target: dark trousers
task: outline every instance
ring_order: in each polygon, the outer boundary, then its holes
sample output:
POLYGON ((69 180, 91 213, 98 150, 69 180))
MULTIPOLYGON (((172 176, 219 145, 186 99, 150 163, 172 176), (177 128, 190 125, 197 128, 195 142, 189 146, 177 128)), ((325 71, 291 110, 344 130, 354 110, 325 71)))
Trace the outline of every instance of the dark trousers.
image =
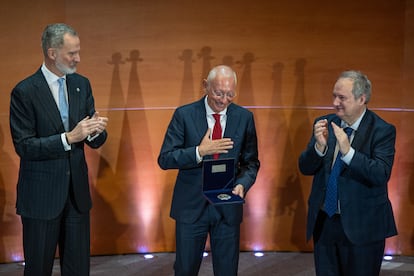
POLYGON ((214 276, 232 276, 237 275, 238 268, 239 254, 240 225, 227 225, 220 217, 214 206, 208 205, 200 219, 195 224, 187 224, 176 221, 176 260, 174 266, 175 276, 194 276, 198 275, 208 234, 210 235, 210 241, 213 264, 214 276))
POLYGON ((330 218, 322 211, 319 213, 314 232, 314 257, 315 261, 316 275, 323 276, 375 276, 379 275, 385 246, 385 240, 363 244, 353 244, 347 237, 344 232, 340 215, 335 215, 330 218))
POLYGON ((89 212, 83 214, 78 212, 72 203, 72 200, 68 199, 65 207, 61 214, 55 219, 47 220, 37 219, 22 217, 23 231, 23 242, 25 263, 24 276, 51 276, 57 245, 59 245, 59 252, 61 271, 61 276, 85 276, 89 275, 90 259, 90 229, 89 212))

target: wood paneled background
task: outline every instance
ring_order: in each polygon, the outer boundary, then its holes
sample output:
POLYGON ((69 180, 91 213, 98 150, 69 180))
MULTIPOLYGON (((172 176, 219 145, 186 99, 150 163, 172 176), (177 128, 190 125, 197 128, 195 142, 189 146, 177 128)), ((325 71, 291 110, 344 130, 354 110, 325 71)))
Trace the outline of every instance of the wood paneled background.
POLYGON ((258 132, 261 167, 256 183, 247 196, 241 241, 241 250, 310 251, 313 244, 305 242, 305 228, 307 201, 311 178, 300 175, 296 160, 310 138, 313 118, 331 111, 332 100, 331 91, 337 76, 342 70, 355 69, 365 72, 373 83, 373 97, 369 107, 397 127, 396 157, 389 190, 400 235, 387 240, 386 252, 390 254, 414 255, 414 147, 414 32, 414 1, 402 0, 330 1, 326 0, 306 1, 231 0, 227 1, 155 0, 111 0, 67 1, 45 0, 32 1, 16 0, 2 3, 0 11, 0 219, 0 262, 22 260, 21 228, 20 219, 15 213, 16 184, 19 160, 13 149, 8 122, 10 92, 16 83, 39 68, 42 61, 40 37, 46 23, 63 22, 72 25, 80 34, 82 51, 78 72, 88 77, 93 86, 97 110, 110 119, 108 128, 109 136, 107 143, 99 151, 87 150, 94 207, 91 213, 92 254, 174 251, 174 221, 168 217, 176 171, 161 171, 156 161, 167 125, 175 108, 201 97, 201 80, 212 66, 222 63, 231 65, 239 75, 237 103, 247 107, 254 112, 258 132))

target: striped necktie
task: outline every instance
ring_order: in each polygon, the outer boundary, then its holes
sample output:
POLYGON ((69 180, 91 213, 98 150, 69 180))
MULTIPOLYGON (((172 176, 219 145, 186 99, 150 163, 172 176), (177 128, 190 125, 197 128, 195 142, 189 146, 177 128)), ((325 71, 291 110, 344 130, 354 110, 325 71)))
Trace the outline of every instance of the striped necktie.
POLYGON ((59 87, 59 109, 61 117, 65 130, 68 131, 69 129, 68 107, 68 104, 66 99, 64 87, 64 83, 65 79, 64 78, 60 78, 58 79, 59 87))
MULTIPOLYGON (((334 164, 331 170, 331 173, 329 177, 326 191, 324 207, 326 213, 331 217, 337 212, 338 208, 338 188, 337 184, 338 178, 343 167, 344 163, 341 159, 342 154, 339 150, 334 164)), ((352 133, 353 129, 347 126, 344 130, 347 134, 349 138, 352 133)))

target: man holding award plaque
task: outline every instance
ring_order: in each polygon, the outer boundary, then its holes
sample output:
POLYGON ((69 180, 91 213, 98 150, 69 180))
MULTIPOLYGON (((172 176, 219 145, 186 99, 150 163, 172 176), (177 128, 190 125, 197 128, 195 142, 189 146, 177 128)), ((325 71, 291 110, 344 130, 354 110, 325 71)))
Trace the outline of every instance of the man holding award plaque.
POLYGON ((176 108, 167 130, 158 160, 159 166, 163 169, 179 169, 174 189, 170 215, 176 222, 176 258, 174 266, 175 275, 197 275, 200 267, 207 238, 209 234, 213 261, 214 275, 237 275, 239 254, 240 224, 242 220, 244 199, 247 192, 255 182, 260 165, 258 158, 257 138, 254 120, 252 112, 231 102, 236 96, 237 77, 235 73, 229 66, 219 65, 211 70, 203 85, 206 94, 201 100, 176 108))

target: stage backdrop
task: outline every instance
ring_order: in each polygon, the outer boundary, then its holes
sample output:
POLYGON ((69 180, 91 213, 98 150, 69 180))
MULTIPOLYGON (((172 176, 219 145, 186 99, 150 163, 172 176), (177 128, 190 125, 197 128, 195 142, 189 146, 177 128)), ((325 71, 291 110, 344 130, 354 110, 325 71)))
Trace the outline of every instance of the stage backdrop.
POLYGON ((397 127, 396 159, 389 188, 400 235, 387 240, 386 253, 414 255, 414 187, 413 183, 414 141, 414 52, 414 2, 399 0, 333 1, 324 0, 306 1, 231 0, 227 1, 157 0, 112 0, 68 1, 42 0, 34 1, 16 0, 3 2, 0 11, 0 76, 0 262, 22 261, 21 222, 15 213, 16 185, 19 162, 11 141, 8 119, 10 92, 16 83, 38 69, 42 62, 40 35, 47 23, 64 22, 72 25, 80 34, 82 51, 78 71, 89 78, 93 87, 97 110, 109 119, 107 143, 99 150, 86 150, 90 175, 90 187, 94 204, 91 214, 91 248, 94 255, 143 252, 174 252, 174 221, 168 217, 176 171, 162 171, 157 164, 157 158, 167 125, 176 107, 202 97, 201 82, 211 67, 218 64, 232 65, 239 77, 237 102, 254 112, 258 133, 261 167, 256 183, 247 196, 241 240, 241 250, 312 251, 312 244, 305 241, 307 199, 312 178, 299 174, 296 161, 311 135, 313 118, 332 111, 332 89, 339 72, 350 69, 362 70, 373 82, 373 97, 369 107, 397 127))

